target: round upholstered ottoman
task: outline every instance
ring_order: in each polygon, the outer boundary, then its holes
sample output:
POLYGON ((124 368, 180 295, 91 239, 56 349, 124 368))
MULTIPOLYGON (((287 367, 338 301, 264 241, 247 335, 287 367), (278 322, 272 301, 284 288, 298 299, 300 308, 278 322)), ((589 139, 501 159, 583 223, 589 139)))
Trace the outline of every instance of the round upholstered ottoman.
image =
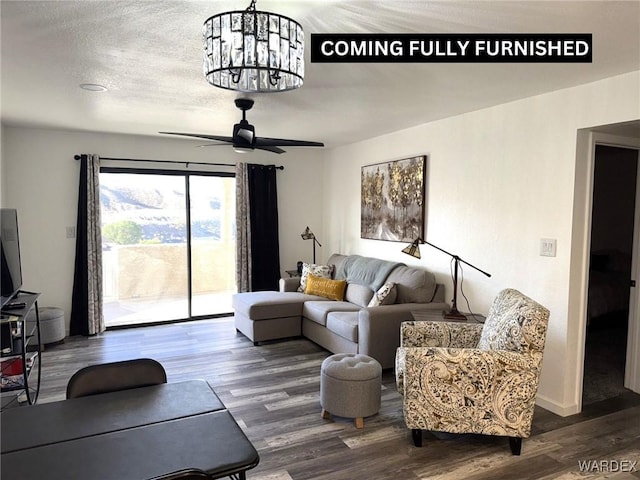
MULTIPOLYGON (((55 307, 40 307, 38 311, 40 319, 41 344, 46 345, 56 343, 62 343, 66 337, 64 312, 61 308, 55 307)), ((31 331, 31 325, 34 325, 36 321, 35 308, 27 315, 27 323, 31 331)), ((35 334, 35 341, 38 342, 37 331, 35 334)))
POLYGON ((364 418, 375 414, 379 411, 381 403, 381 385, 382 369, 380 363, 371 357, 360 354, 335 354, 325 359, 321 366, 320 399, 322 410, 322 417, 326 419, 331 414, 342 417, 354 418, 356 428, 364 428, 364 418))

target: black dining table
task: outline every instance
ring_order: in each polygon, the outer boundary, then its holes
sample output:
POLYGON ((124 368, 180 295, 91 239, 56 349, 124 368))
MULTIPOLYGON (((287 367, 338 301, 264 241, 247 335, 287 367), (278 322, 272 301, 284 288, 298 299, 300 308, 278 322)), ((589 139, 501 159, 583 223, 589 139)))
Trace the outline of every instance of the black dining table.
POLYGON ((200 469, 213 478, 232 476, 241 479, 246 478, 246 471, 256 466, 260 460, 257 451, 207 382, 198 380, 163 384, 4 410, 0 415, 1 443, 0 470, 3 480, 44 480, 48 479, 81 480, 145 480, 188 469, 200 469))

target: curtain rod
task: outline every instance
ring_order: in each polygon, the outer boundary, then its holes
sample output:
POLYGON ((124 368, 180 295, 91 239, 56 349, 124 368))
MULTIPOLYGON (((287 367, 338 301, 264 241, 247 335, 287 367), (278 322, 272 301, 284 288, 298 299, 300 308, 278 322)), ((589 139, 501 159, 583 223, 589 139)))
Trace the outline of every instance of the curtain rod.
MULTIPOLYGON (((235 167, 235 164, 217 163, 196 162, 186 161, 157 160, 151 159, 142 159, 124 158, 104 157, 100 157, 101 160, 118 161, 142 162, 159 163, 164 163, 183 164, 187 167, 190 165, 222 166, 226 166, 235 167)), ((280 170, 284 170, 284 166, 275 166, 274 164, 274 168, 280 170)), ((81 160, 81 155, 75 155, 74 158, 76 160, 81 160)))

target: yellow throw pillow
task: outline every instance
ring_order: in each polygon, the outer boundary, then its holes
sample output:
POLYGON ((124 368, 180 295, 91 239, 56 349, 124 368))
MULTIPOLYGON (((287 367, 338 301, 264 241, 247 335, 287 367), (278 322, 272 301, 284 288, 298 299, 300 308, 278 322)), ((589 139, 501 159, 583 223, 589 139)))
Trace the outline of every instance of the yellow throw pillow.
POLYGON ((346 280, 333 280, 312 275, 308 275, 305 290, 306 294, 321 296, 330 299, 340 301, 344 300, 344 296, 346 288, 346 280))

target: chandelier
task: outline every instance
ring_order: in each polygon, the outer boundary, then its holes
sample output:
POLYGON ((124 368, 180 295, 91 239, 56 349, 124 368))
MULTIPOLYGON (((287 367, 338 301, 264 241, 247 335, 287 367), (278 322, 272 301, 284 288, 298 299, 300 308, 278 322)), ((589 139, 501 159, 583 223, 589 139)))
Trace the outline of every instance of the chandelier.
POLYGON ((304 33, 300 24, 290 18, 269 12, 257 11, 255 7, 256 0, 252 0, 247 10, 227 12, 212 16, 205 21, 203 28, 204 52, 204 75, 211 85, 222 88, 244 92, 267 92, 292 90, 302 86, 304 75, 304 33))

